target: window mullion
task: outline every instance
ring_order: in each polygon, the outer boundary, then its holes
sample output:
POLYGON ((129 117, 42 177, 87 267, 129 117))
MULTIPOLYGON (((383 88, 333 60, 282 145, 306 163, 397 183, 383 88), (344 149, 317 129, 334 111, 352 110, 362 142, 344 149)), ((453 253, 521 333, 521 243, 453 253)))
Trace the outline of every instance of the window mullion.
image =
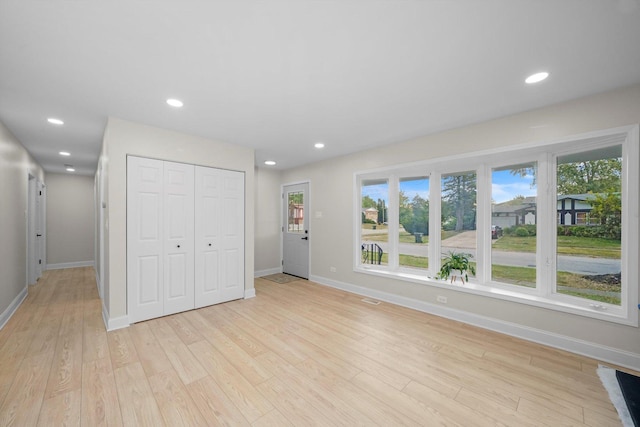
POLYGON ((399 233, 399 180, 397 175, 392 174, 389 178, 389 204, 388 211, 389 213, 387 233, 388 231, 388 263, 390 270, 397 271, 399 267, 399 243, 398 239, 399 233))
POLYGON ((485 164, 477 169, 477 218, 476 233, 477 237, 475 262, 476 260, 476 278, 481 283, 487 283, 491 277, 491 176, 490 169, 485 164))
POLYGON ((549 297, 555 292, 556 274, 556 245, 557 235, 556 212, 557 200, 555 186, 555 156, 548 154, 542 154, 539 159, 538 165, 537 216, 537 249, 536 254, 537 276, 537 284, 538 294, 549 297))
POLYGON ((433 172, 429 174, 430 184, 430 193, 429 197, 430 201, 429 222, 429 274, 434 278, 440 269, 441 249, 441 174, 437 172, 433 172))

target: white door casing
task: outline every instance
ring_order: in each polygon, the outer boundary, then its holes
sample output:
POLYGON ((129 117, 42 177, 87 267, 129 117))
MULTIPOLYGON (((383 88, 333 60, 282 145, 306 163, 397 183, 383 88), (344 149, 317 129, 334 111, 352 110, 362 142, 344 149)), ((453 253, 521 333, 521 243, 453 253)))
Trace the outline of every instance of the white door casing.
POLYGON ((309 222, 309 183, 302 183, 298 184, 283 186, 283 272, 289 274, 307 279, 309 276, 309 241, 310 237, 309 222))
POLYGON ((37 262, 36 253, 36 243, 35 218, 36 180, 34 176, 30 175, 28 177, 28 196, 27 219, 27 284, 31 285, 35 283, 37 279, 36 274, 36 266, 37 262))
POLYGON ((158 160, 146 159, 129 156, 127 160, 127 288, 129 321, 132 323, 164 315, 164 302, 163 235, 164 183, 163 162, 158 160))
POLYGON ((164 277, 164 315, 185 311, 194 308, 194 166, 180 163, 164 162, 164 277))

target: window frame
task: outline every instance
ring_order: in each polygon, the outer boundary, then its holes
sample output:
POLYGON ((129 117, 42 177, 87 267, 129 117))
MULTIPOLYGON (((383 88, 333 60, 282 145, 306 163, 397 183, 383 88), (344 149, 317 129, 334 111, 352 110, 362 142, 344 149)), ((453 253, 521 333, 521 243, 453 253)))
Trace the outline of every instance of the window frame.
POLYGON ((461 155, 444 157, 354 173, 355 215, 354 248, 359 248, 361 239, 361 219, 362 181, 368 179, 388 179, 389 191, 388 265, 384 267, 362 264, 359 250, 354 251, 354 272, 379 276, 501 299, 638 327, 638 286, 633 286, 638 280, 638 252, 638 210, 640 195, 639 163, 639 125, 634 125, 577 135, 557 140, 468 153, 461 155), (562 294, 556 292, 556 249, 557 233, 551 231, 557 229, 556 158, 569 153, 588 151, 613 145, 621 145, 623 164, 621 181, 622 213, 621 265, 622 275, 621 302, 620 306, 562 294), (512 165, 534 162, 538 164, 537 195, 536 289, 491 281, 491 169, 512 165), (463 286, 435 279, 440 267, 440 257, 434 255, 441 252, 441 176, 460 171, 475 171, 477 177, 476 190, 477 205, 476 234, 476 277, 463 286), (398 196, 400 179, 421 176, 429 178, 429 266, 426 271, 398 266, 398 196))

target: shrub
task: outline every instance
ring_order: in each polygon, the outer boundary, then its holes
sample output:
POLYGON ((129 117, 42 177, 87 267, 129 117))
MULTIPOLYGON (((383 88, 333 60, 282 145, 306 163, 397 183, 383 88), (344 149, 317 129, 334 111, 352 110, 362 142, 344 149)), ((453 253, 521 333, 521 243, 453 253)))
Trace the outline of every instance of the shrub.
POLYGON ((521 227, 517 227, 515 231, 515 235, 519 237, 527 237, 530 235, 529 232, 526 227, 520 226, 521 227))
POLYGON ((620 240, 621 232, 620 226, 613 225, 613 226, 608 225, 586 226, 577 226, 559 225, 557 229, 557 234, 560 236, 570 236, 590 238, 598 238, 610 240, 620 240))

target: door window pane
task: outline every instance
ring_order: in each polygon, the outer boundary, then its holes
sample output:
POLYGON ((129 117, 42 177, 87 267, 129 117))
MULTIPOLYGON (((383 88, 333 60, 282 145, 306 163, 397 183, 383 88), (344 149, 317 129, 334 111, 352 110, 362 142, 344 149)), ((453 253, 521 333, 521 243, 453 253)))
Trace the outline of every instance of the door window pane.
POLYGON ((428 266, 429 210, 429 177, 414 177, 401 179, 399 185, 399 234, 398 238, 399 256, 399 266, 404 267, 422 269, 426 270, 428 266))
POLYGON ((387 209, 389 193, 389 183, 385 178, 380 180, 363 180, 361 187, 361 250, 362 256, 361 260, 362 264, 388 265, 388 214, 387 209))
POLYGON ((514 165, 492 169, 492 185, 491 250, 492 272, 491 276, 493 281, 529 287, 536 287, 537 212, 536 185, 537 164, 533 163, 514 165))
POLYGON ((597 301, 620 305, 621 297, 621 235, 622 213, 621 185, 622 167, 622 149, 620 145, 557 157, 557 208, 559 221, 556 251, 556 292, 597 301))
POLYGON ((288 231, 292 233, 304 233, 304 192, 290 192, 288 195, 288 231))
MULTIPOLYGON (((475 171, 442 175, 441 184, 441 242, 442 256, 446 257, 450 252, 457 253, 464 253, 468 255, 474 268, 476 263, 476 213, 477 209, 476 200, 477 176, 475 171)), ((472 271, 467 271, 468 276, 472 277, 472 271)))

